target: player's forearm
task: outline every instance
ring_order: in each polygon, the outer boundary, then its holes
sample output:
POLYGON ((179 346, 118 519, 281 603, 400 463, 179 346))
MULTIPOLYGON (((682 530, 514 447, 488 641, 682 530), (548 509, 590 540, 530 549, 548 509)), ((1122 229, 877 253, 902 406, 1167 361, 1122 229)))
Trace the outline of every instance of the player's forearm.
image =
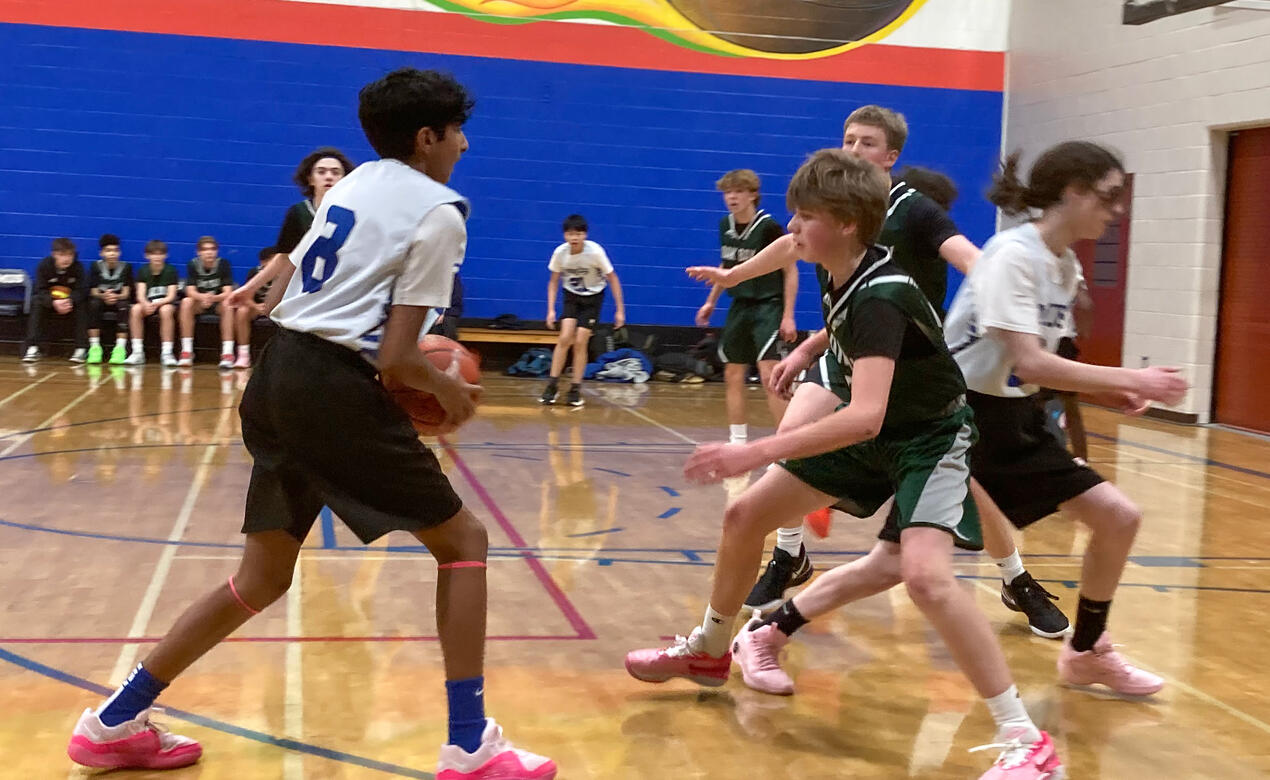
POLYGON ((729 286, 733 286, 737 283, 767 274, 797 262, 797 252, 791 235, 786 234, 770 244, 750 259, 729 269, 729 286))
POLYGON ((828 349, 829 343, 828 335, 826 330, 822 328, 810 336, 801 344, 797 348, 810 359, 814 359, 822 354, 828 349))
POLYGON ((793 319, 798 285, 798 271, 796 265, 785 266, 784 272, 783 309, 783 318, 793 319))
POLYGON ((1062 391, 1094 393, 1109 393, 1132 392, 1135 386, 1130 373, 1127 369, 1093 365, 1067 360, 1047 351, 1038 348, 1015 362, 1014 374, 1025 383, 1062 391))
POLYGON ((712 308, 715 306, 724 289, 723 285, 715 284, 711 288, 704 305, 708 306, 712 308))
POLYGON ((608 275, 608 280, 613 290, 616 309, 619 312, 624 312, 624 297, 621 285, 616 273, 612 273, 608 275))
POLYGON ((783 459, 808 457, 833 451, 876 437, 880 429, 885 409, 878 410, 867 405, 853 403, 827 417, 795 429, 758 440, 753 444, 762 452, 765 462, 776 462, 783 459))
POLYGON ((269 290, 262 305, 263 314, 268 315, 282 299, 296 268, 288 262, 285 266, 281 268, 273 285, 269 290))

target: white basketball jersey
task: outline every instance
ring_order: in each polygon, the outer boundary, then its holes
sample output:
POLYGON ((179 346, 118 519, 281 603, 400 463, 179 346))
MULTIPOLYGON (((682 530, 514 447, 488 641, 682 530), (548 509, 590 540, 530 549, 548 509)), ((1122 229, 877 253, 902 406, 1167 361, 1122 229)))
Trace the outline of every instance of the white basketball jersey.
POLYGON ((585 239, 582 251, 577 254, 572 254, 568 243, 562 243, 555 249, 549 262, 549 270, 561 274, 564 289, 577 295, 593 295, 604 291, 607 285, 606 275, 612 273, 614 269, 603 247, 596 242, 585 239))
POLYGON ((450 304, 453 277, 465 254, 467 202, 456 192, 399 161, 386 159, 361 165, 327 192, 310 229, 289 256, 296 270, 280 303, 270 316, 283 328, 310 333, 358 352, 374 365, 392 304, 444 308, 450 304))
POLYGON ((1055 352, 1061 338, 1069 334, 1073 305, 1083 277, 1079 261, 1070 248, 1058 257, 1046 246, 1033 222, 1002 231, 989 241, 956 295, 945 321, 945 338, 972 391, 1003 397, 1024 397, 1038 392, 1038 386, 1022 383, 1013 373, 1013 367, 1003 342, 986 335, 991 328, 1035 335, 1047 351, 1055 352))

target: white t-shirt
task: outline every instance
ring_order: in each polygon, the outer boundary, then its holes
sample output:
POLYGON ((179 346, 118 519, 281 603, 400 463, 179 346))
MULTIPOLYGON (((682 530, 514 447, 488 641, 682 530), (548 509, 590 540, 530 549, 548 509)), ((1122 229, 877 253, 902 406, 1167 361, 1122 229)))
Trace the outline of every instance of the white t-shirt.
POLYGON ((1083 280, 1080 263, 1070 248, 1058 257, 1046 246, 1033 222, 1000 232, 989 241, 953 300, 945 325, 945 338, 971 390, 1000 397, 1026 397, 1040 390, 1036 385, 1023 384, 1014 374, 1006 348, 1000 340, 987 335, 991 328, 1036 335, 1044 349, 1054 353, 1062 336, 1068 335, 1076 294, 1083 280))
POLYGON ((377 361, 383 327, 393 304, 442 308, 449 305, 454 275, 465 254, 467 202, 456 192, 396 160, 386 159, 361 165, 327 192, 310 229, 289 256, 297 269, 272 317, 281 327, 313 334, 356 351, 373 364, 377 361))
POLYGON ((549 263, 549 270, 562 275, 564 290, 579 295, 593 295, 603 292, 607 285, 606 275, 613 272, 613 267, 602 246, 592 240, 585 240, 581 252, 573 254, 567 242, 561 244, 554 250, 549 263))

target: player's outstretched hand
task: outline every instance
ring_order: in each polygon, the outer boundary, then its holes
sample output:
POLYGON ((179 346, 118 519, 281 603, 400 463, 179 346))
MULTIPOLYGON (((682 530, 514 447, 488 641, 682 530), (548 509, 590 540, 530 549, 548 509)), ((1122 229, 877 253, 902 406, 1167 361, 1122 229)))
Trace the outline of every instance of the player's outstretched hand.
POLYGON ((1180 371, 1177 367, 1152 367, 1135 370, 1138 379, 1136 393, 1145 401, 1158 401, 1168 405, 1175 405, 1183 399, 1189 387, 1185 378, 1181 376, 1180 371))
POLYGON ((715 266, 692 266, 685 269, 688 276, 692 279, 710 284, 716 284, 726 287, 730 287, 731 283, 730 279, 731 275, 728 270, 715 266))
POLYGON ((720 482, 724 479, 745 474, 765 464, 756 449, 747 444, 706 443, 698 446, 685 465, 684 470, 685 477, 690 483, 701 484, 711 484, 720 482))
POLYGON ((225 305, 236 308, 245 306, 253 301, 253 293, 240 287, 231 291, 225 299, 225 305))

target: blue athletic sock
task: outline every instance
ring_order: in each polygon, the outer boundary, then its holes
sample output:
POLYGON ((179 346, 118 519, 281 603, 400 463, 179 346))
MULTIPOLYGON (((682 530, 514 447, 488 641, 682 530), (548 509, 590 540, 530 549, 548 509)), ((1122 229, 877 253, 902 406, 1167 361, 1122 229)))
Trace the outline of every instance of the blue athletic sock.
POLYGON ((168 684, 160 681, 152 676, 140 663, 125 682, 98 710, 98 716, 106 726, 115 726, 133 719, 141 712, 151 706, 168 684))
POLYGON ((445 681, 449 708, 449 744, 457 745, 469 753, 474 753, 481 746, 481 739, 486 723, 483 700, 484 678, 480 676, 461 680, 445 681))

